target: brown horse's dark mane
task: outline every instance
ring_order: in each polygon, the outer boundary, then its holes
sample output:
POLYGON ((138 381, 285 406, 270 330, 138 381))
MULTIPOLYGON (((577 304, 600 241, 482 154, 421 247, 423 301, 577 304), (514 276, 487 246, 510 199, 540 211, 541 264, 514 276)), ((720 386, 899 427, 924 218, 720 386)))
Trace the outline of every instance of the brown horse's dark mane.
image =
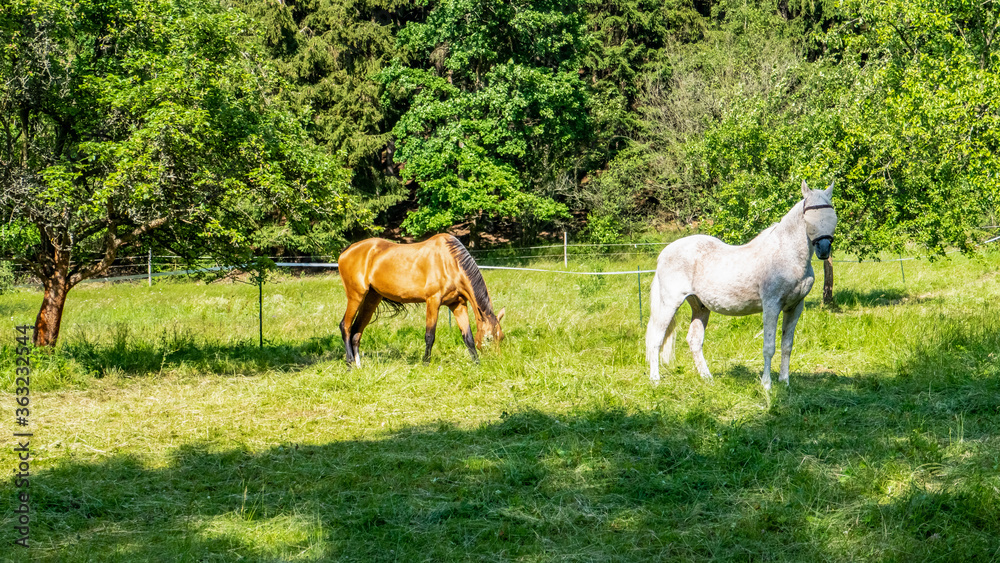
POLYGON ((486 285, 480 270, 466 247, 456 237, 452 236, 447 239, 447 243, 450 251, 469 280, 473 288, 475 298, 477 305, 484 316, 494 316, 491 302, 486 285))

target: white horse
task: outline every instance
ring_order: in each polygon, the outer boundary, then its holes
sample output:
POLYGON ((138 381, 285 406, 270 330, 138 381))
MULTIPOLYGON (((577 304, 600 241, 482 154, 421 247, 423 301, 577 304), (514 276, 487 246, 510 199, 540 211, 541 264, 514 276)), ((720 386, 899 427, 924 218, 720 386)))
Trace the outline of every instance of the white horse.
POLYGON ((659 382, 659 355, 666 364, 672 360, 677 310, 686 299, 692 308, 692 319, 687 338, 697 368, 702 378, 711 379, 711 375, 701 351, 710 311, 735 316, 763 313, 763 349, 764 367, 761 381, 766 391, 771 388, 771 361, 774 353, 778 314, 783 311, 780 381, 788 384, 789 366, 795 327, 804 305, 804 299, 815 281, 811 260, 813 249, 819 259, 829 258, 837 217, 832 205, 833 182, 826 190, 810 190, 804 180, 801 185, 803 198, 776 224, 766 229, 744 246, 730 246, 716 238, 704 235, 693 235, 671 243, 660 253, 651 289, 651 314, 646 333, 646 354, 650 369, 650 379, 655 384, 659 382))

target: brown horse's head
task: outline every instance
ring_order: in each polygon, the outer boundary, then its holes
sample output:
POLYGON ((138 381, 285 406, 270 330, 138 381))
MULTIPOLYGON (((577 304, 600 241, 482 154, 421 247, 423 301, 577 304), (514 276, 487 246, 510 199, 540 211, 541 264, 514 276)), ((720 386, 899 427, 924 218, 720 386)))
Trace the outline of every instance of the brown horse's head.
POLYGON ((502 308, 497 315, 489 314, 484 314, 476 332, 475 337, 476 347, 481 349, 483 344, 492 342, 499 343, 505 337, 502 329, 500 323, 505 313, 505 308, 502 308))

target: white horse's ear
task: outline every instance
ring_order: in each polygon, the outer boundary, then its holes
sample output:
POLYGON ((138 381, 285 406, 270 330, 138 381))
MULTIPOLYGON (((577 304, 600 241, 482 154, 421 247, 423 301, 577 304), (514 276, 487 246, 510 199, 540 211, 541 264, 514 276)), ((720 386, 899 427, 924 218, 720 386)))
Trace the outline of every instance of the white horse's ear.
POLYGON ((502 308, 501 309, 496 316, 498 321, 501 321, 503 318, 505 314, 505 308, 506 307, 502 308))
POLYGON ((803 198, 808 197, 810 191, 804 178, 801 185, 801 187, 803 198))
POLYGON ((828 196, 831 196, 834 186, 835 182, 835 178, 831 183, 830 185, 825 191, 828 196))

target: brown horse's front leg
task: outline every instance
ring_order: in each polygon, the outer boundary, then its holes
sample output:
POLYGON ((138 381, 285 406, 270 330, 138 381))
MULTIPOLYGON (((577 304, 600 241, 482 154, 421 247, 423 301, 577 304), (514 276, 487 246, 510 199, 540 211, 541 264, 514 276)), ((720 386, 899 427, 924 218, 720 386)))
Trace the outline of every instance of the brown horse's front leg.
POLYGON ((425 342, 426 347, 423 362, 428 364, 430 357, 431 351, 434 343, 439 310, 441 303, 439 298, 431 297, 426 302, 427 306, 426 319, 425 342))
POLYGON ((462 334, 464 342, 474 362, 478 363, 478 355, 476 350, 475 341, 472 333, 466 304, 460 302, 451 307, 451 309, 462 334))

